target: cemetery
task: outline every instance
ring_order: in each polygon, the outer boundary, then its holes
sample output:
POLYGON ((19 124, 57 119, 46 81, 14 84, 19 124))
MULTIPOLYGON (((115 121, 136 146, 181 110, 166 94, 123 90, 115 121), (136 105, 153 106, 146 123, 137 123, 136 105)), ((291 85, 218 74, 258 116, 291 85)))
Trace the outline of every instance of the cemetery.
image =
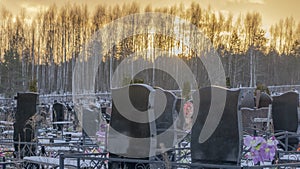
POLYGON ((23 1, 1 1, 0 19, 0 169, 210 169, 300 169, 300 68, 300 28, 299 1, 295 0, 270 2, 270 0, 203 0, 199 1, 187 0, 162 1, 132 0, 110 1, 101 0, 93 1, 74 0, 70 1, 23 1))
POLYGON ((85 105, 75 105, 69 96, 40 96, 36 92, 18 93, 13 100, 1 100, 1 138, 0 142, 1 158, 0 167, 5 168, 76 168, 119 169, 170 168, 300 168, 299 137, 298 129, 299 123, 299 93, 291 90, 275 95, 269 95, 263 92, 240 88, 234 88, 230 89, 217 86, 208 86, 193 92, 188 100, 170 91, 157 87, 136 83, 112 90, 112 92, 95 96, 95 100, 85 105), (128 100, 124 100, 123 96, 128 92, 128 100), (219 96, 213 100, 214 95, 219 96))

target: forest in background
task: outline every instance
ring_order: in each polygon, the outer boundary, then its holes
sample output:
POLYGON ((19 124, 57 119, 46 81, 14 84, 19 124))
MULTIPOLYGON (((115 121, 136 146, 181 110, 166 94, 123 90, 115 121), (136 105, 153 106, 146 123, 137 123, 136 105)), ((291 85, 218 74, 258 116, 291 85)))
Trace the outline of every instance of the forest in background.
MULTIPOLYGON (((259 83, 267 85, 276 85, 299 84, 300 80, 300 24, 295 21, 293 17, 284 18, 271 26, 269 30, 263 30, 261 13, 253 12, 242 14, 235 19, 232 14, 226 15, 214 11, 209 8, 204 8, 198 3, 193 3, 187 7, 182 4, 168 7, 154 8, 150 5, 142 8, 137 2, 113 6, 97 5, 94 9, 90 9, 85 5, 67 4, 60 8, 54 5, 45 10, 41 10, 33 19, 24 9, 16 17, 3 6, 0 11, 0 93, 7 97, 11 97, 18 92, 27 91, 33 88, 41 94, 72 92, 72 71, 76 61, 82 49, 92 36, 106 24, 127 15, 143 12, 159 12, 177 16, 190 22, 204 32, 220 56, 231 87, 244 86, 254 86, 259 83)), ((121 61, 128 56, 140 50, 148 47, 150 42, 147 35, 139 35, 127 38, 113 47, 103 60, 98 69, 97 84, 94 88, 96 92, 110 91, 110 69, 114 70, 121 61)), ((181 43, 175 43, 172 38, 161 35, 156 35, 152 45, 165 50, 173 48, 181 49, 177 56, 184 60, 195 74, 200 85, 205 85, 205 78, 199 72, 205 71, 197 54, 187 48, 181 43)), ((168 89, 176 89, 177 85, 165 80, 169 78, 165 73, 156 73, 155 84, 168 89)), ((145 82, 150 84, 151 78, 144 78, 145 82)), ((171 25, 165 25, 166 29, 173 29, 171 25)), ((185 29, 180 29, 180 33, 184 34, 185 29)), ((147 72, 147 76, 152 74, 147 72)))

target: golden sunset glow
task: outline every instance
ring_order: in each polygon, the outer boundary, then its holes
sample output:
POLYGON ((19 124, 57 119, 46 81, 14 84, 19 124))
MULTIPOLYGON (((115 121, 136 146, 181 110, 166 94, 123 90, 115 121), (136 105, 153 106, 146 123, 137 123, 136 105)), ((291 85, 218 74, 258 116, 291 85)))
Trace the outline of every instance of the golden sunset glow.
MULTIPOLYGON (((226 16, 231 13, 235 19, 240 14, 244 14, 249 11, 256 11, 262 14, 262 21, 263 27, 268 28, 272 24, 286 17, 293 16, 296 21, 300 21, 300 15, 299 11, 300 1, 296 0, 213 0, 215 1, 207 0, 163 0, 165 1, 157 0, 148 1, 146 0, 135 1, 139 4, 143 7, 149 4, 156 8, 159 7, 169 7, 175 5, 179 6, 181 2, 187 8, 191 2, 195 2, 200 4, 202 8, 206 8, 210 7, 212 10, 220 12, 226 16)), ((43 1, 37 0, 28 0, 24 1, 20 0, 1 0, 0 4, 15 14, 18 14, 22 8, 25 9, 28 14, 32 16, 36 14, 40 11, 48 9, 49 5, 55 4, 59 7, 69 3, 70 4, 87 4, 89 8, 89 11, 93 11, 95 7, 99 4, 104 5, 117 5, 121 6, 125 3, 131 3, 135 0, 112 0, 108 1, 104 0, 91 0, 87 1, 83 0, 76 0, 68 1, 64 0, 60 1, 54 0, 43 1)))

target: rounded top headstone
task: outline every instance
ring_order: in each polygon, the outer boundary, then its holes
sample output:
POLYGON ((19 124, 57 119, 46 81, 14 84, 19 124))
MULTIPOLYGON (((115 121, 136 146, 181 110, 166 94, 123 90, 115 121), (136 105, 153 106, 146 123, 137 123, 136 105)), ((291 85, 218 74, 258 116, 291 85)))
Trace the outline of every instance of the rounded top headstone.
POLYGON ((272 100, 271 96, 264 92, 262 92, 260 96, 260 98, 258 108, 264 107, 268 107, 271 103, 272 105, 272 100))

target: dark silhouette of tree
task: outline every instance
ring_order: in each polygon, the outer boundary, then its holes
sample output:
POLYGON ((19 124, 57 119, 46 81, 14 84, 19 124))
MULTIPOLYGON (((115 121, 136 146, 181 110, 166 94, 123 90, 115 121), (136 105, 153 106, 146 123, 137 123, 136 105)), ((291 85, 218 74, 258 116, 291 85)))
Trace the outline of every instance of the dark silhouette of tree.
MULTIPOLYGON (((225 69, 226 77, 230 77, 231 87, 244 86, 254 86, 258 81, 266 85, 299 84, 300 78, 300 72, 298 68, 300 64, 300 23, 295 21, 294 17, 288 17, 275 23, 268 30, 262 29, 262 18, 260 13, 254 12, 248 12, 245 16, 239 15, 235 21, 232 14, 226 15, 221 12, 213 11, 210 7, 202 8, 200 3, 194 2, 187 6, 183 3, 171 6, 155 8, 149 4, 143 10, 138 2, 126 3, 122 5, 107 6, 102 4, 96 5, 92 13, 85 4, 73 4, 69 2, 59 8, 54 5, 45 10, 41 10, 35 17, 29 18, 30 14, 23 9, 15 16, 3 6, 0 10, 0 87, 0 91, 10 96, 15 92, 28 90, 30 82, 36 80, 37 90, 41 93, 64 92, 72 92, 72 73, 76 60, 84 46, 88 43, 90 38, 105 25, 124 16, 141 12, 158 12, 173 15, 189 21, 193 26, 187 28, 185 24, 174 21, 169 24, 162 22, 158 25, 165 34, 176 33, 182 35, 188 35, 192 45, 203 47, 202 51, 194 51, 183 43, 171 37, 160 34, 151 35, 146 33, 128 37, 117 43, 105 54, 99 66, 96 81, 95 91, 110 91, 110 81, 112 74, 118 65, 124 59, 132 54, 145 50, 147 54, 137 59, 150 61, 161 59, 158 52, 146 50, 151 44, 154 49, 162 49, 180 57, 190 68, 195 75, 200 86, 207 84, 208 78, 200 58, 206 55, 205 47, 195 37, 194 26, 200 30, 211 42, 215 49, 219 53, 225 69), (150 60, 147 55, 152 56, 150 60)), ((164 71, 144 71, 140 74, 147 84, 153 84, 153 78, 160 84, 170 88, 176 88, 177 84, 167 84, 169 77, 164 71)), ((136 32, 142 29, 146 32, 151 30, 139 27, 138 18, 133 17, 129 24, 135 26, 129 31, 126 24, 121 25, 116 29, 118 32, 109 36, 113 37, 124 34, 128 31, 136 32)), ((174 64, 177 76, 182 76, 181 68, 174 64)), ((170 64, 164 60, 158 64, 170 64)), ((106 41, 110 44, 112 38, 106 41)), ((131 70, 126 76, 131 76, 131 70)), ((131 64, 137 64, 137 60, 131 64)), ((145 23, 150 22, 145 19, 145 23)))

